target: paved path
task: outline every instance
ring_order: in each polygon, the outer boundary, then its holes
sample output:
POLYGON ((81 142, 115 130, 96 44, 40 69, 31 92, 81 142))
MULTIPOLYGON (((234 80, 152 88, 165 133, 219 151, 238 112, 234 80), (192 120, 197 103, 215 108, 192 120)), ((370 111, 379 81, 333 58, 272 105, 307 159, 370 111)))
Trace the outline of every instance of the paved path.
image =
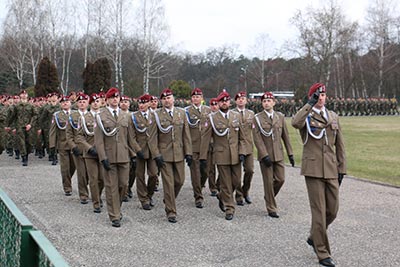
MULTIPOLYGON (((233 221, 225 221, 223 213, 219 210, 217 200, 209 195, 208 190, 204 190, 205 196, 205 209, 195 209, 188 169, 184 186, 177 200, 178 224, 167 223, 162 202, 162 191, 155 194, 156 206, 152 211, 143 211, 136 196, 129 202, 123 204, 123 214, 122 227, 118 229, 111 227, 106 211, 99 214, 93 213, 91 204, 83 205, 79 203, 75 177, 73 197, 65 197, 62 191, 59 166, 51 166, 47 160, 31 159, 29 167, 22 167, 18 161, 3 154, 0 158, 0 186, 39 230, 42 230, 71 266, 200 266, 318 266, 317 258, 306 243, 310 222, 310 213, 304 179, 299 174, 299 168, 287 167, 287 180, 278 197, 281 218, 273 219, 266 216, 260 172, 257 164, 251 194, 254 204, 237 207, 233 221)), ((400 189, 365 182, 345 177, 341 190, 341 203, 338 217, 329 230, 329 234, 333 256, 338 266, 400 266, 400 189)))

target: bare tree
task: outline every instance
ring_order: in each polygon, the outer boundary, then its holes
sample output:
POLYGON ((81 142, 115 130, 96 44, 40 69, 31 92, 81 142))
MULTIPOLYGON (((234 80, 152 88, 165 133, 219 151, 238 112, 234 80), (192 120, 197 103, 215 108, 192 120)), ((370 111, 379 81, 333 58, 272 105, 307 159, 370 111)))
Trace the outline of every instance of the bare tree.
POLYGON ((392 60, 399 57, 398 49, 394 49, 395 43, 399 37, 398 25, 399 17, 396 17, 397 11, 396 2, 391 0, 375 0, 372 5, 368 8, 367 25, 366 27, 369 34, 369 42, 368 47, 376 56, 377 61, 376 63, 378 75, 377 96, 381 98, 384 81, 384 75, 398 65, 398 60, 392 60))

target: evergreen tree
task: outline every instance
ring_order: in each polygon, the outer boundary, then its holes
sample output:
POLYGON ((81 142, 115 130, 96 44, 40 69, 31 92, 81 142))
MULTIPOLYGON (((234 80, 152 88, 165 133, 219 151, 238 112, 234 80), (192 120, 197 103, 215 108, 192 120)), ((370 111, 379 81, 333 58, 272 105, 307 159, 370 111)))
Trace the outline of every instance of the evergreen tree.
POLYGON ((35 95, 36 97, 41 96, 45 96, 49 93, 54 92, 59 92, 58 88, 59 84, 59 81, 56 67, 53 63, 52 64, 48 58, 49 57, 44 57, 41 61, 39 65, 38 70, 37 81, 34 89, 35 95))
POLYGON ((107 91, 111 86, 111 76, 112 72, 108 60, 105 58, 101 58, 92 63, 88 63, 82 75, 83 79, 83 88, 86 94, 90 94, 95 93, 102 91, 107 91))
POLYGON ((177 98, 186 98, 186 99, 190 98, 191 90, 191 89, 190 85, 186 82, 182 80, 174 80, 170 83, 169 87, 173 92, 174 96, 177 98))

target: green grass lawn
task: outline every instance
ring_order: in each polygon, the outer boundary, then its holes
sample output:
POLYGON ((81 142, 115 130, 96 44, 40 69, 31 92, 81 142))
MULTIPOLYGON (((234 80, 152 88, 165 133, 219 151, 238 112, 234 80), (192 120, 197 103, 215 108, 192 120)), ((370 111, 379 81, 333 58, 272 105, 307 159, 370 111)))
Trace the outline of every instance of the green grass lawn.
MULTIPOLYGON (((375 116, 371 117, 340 117, 340 122, 345 141, 347 162, 347 174, 355 177, 364 178, 400 186, 400 116, 375 116)), ((287 118, 287 125, 289 130, 297 167, 301 165, 302 145, 301 139, 298 131, 291 126, 291 118, 287 118)))

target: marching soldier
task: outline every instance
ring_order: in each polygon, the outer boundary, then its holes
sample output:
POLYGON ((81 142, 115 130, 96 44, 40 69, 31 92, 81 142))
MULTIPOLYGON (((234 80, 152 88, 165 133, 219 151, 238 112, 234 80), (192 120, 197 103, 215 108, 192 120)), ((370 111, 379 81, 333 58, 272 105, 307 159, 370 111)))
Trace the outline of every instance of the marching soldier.
POLYGON ((133 124, 135 131, 135 137, 142 151, 137 153, 136 166, 136 185, 138 198, 144 210, 150 210, 154 205, 153 199, 152 199, 156 185, 157 175, 157 165, 153 158, 149 148, 149 125, 155 119, 149 109, 149 105, 151 97, 149 94, 145 94, 138 98, 138 104, 139 110, 133 113, 129 122, 133 124), (148 177, 147 184, 146 181, 145 176, 146 168, 148 177))
MULTIPOLYGON (((208 181, 209 187, 211 194, 211 196, 216 197, 220 189, 219 182, 219 178, 217 181, 216 174, 216 167, 212 159, 212 154, 214 145, 213 144, 213 139, 211 139, 209 149, 208 156, 206 161, 207 165, 208 181)), ((214 112, 212 113, 218 112, 219 109, 218 102, 217 98, 213 98, 210 100, 210 104, 211 112, 214 112)))
POLYGON ((53 159, 50 155, 49 151, 49 132, 53 115, 55 112, 60 110, 59 97, 58 93, 54 92, 48 95, 48 103, 44 106, 39 118, 39 123, 41 128, 38 133, 39 135, 40 133, 43 137, 43 141, 44 145, 43 145, 49 155, 49 161, 53 161, 53 159))
MULTIPOLYGON (((152 95, 151 98, 149 106, 149 110, 152 114, 153 113, 158 109, 159 101, 157 97, 152 95)), ((159 179, 158 177, 159 173, 158 173, 156 182, 156 186, 154 190, 155 192, 159 191, 158 186, 159 188, 159 179)))
POLYGON ((172 90, 166 87, 161 94, 162 108, 158 109, 153 113, 155 119, 149 125, 150 135, 149 143, 151 153, 155 160, 157 165, 161 172, 164 193, 165 209, 169 223, 177 223, 176 217, 177 213, 175 200, 179 193, 183 185, 185 179, 184 158, 190 168, 192 161, 192 150, 190 133, 184 109, 174 107, 174 98, 172 90))
POLYGON ((90 111, 85 113, 80 119, 80 124, 81 126, 78 130, 76 139, 78 143, 78 146, 82 147, 83 157, 86 166, 89 171, 87 172, 91 197, 93 205, 93 211, 100 214, 102 205, 101 197, 104 186, 104 168, 100 163, 98 157, 97 151, 94 142, 94 129, 96 125, 96 116, 99 112, 101 105, 100 95, 94 93, 91 96, 89 101, 90 105, 90 111))
POLYGON ((84 148, 84 146, 78 144, 77 136, 80 127, 81 127, 80 123, 81 117, 85 115, 89 111, 87 111, 89 96, 79 92, 76 96, 76 103, 77 111, 72 111, 69 117, 69 122, 66 129, 66 136, 68 145, 70 150, 72 151, 74 163, 77 171, 78 189, 80 201, 81 204, 88 204, 88 199, 89 195, 88 184, 87 171, 86 167, 85 162, 82 156, 84 148))
POLYGON ((133 130, 129 125, 129 116, 121 111, 119 107, 120 95, 118 88, 111 88, 106 92, 107 107, 100 110, 100 112, 96 117, 97 125, 95 128, 95 146, 100 160, 105 170, 104 181, 106 196, 108 214, 113 227, 120 227, 122 218, 121 207, 122 201, 127 191, 129 175, 129 164, 132 158, 136 156, 133 150, 140 151, 140 147, 136 143, 133 138, 133 130))
POLYGON ((252 130, 254 125, 253 122, 254 116, 254 112, 250 110, 245 108, 247 101, 247 97, 245 92, 240 92, 235 95, 236 108, 232 109, 240 114, 240 121, 242 126, 241 130, 243 130, 242 134, 245 144, 245 151, 240 161, 243 162, 244 171, 243 180, 243 185, 241 184, 236 190, 236 203, 241 206, 245 205, 243 199, 249 204, 253 203, 249 195, 249 190, 251 186, 251 183, 254 172, 253 140, 252 130))
POLYGON ((53 114, 49 135, 49 145, 51 158, 53 159, 52 165, 57 165, 57 160, 56 149, 60 157, 60 170, 61 172, 63 189, 66 196, 72 196, 72 183, 71 179, 75 171, 75 166, 73 158, 68 143, 66 133, 66 129, 68 125, 69 119, 71 112, 71 103, 67 96, 62 96, 60 102, 61 107, 61 111, 58 111, 53 114))
MULTIPOLYGON (((210 107, 203 105, 202 106, 203 94, 200 88, 194 88, 191 94, 192 105, 188 106, 185 110, 187 116, 187 120, 189 127, 191 136, 192 144, 193 161, 190 167, 191 179, 194 196, 195 200, 195 204, 196 208, 203 208, 204 204, 204 198, 202 194, 202 187, 205 183, 208 175, 206 171, 201 172, 199 157, 200 151, 201 140, 201 136, 202 128, 208 118, 208 116, 211 112, 210 107)), ((201 168, 204 170, 206 168, 201 168)))
POLYGON ((336 113, 325 108, 326 92, 325 84, 317 83, 310 87, 308 94, 309 100, 298 112, 292 119, 292 126, 300 130, 301 137, 304 142, 301 172, 305 177, 311 211, 312 220, 310 234, 307 243, 313 247, 314 251, 317 255, 320 264, 324 266, 336 266, 332 259, 327 233, 327 227, 335 220, 339 206, 339 187, 346 172, 346 166, 344 142, 339 122, 339 118, 336 113))
POLYGON ((230 97, 228 93, 224 91, 218 97, 219 108, 220 110, 214 113, 210 114, 209 119, 204 125, 205 129, 201 145, 200 160, 206 160, 208 152, 209 145, 212 137, 214 142, 213 153, 213 161, 217 166, 220 177, 220 191, 218 195, 220 209, 225 213, 225 220, 232 220, 235 212, 234 198, 233 194, 234 190, 240 186, 241 181, 241 168, 239 159, 244 159, 245 149, 245 144, 242 128, 240 121, 240 114, 232 110, 229 110, 230 104, 230 97))
POLYGON ((268 92, 265 92, 261 99, 264 111, 256 114, 254 120, 254 124, 255 126, 253 130, 254 140, 258 153, 258 159, 260 163, 260 167, 263 178, 264 192, 264 197, 268 214, 271 218, 278 218, 277 207, 275 197, 279 192, 285 180, 285 170, 282 145, 281 140, 283 140, 291 165, 295 165, 293 154, 288 131, 285 120, 285 116, 279 112, 274 112, 275 99, 272 93, 268 92))
POLYGON ((28 163, 28 156, 32 149, 31 139, 30 134, 31 134, 31 130, 36 121, 37 116, 35 108, 32 104, 28 102, 28 95, 25 89, 19 93, 20 101, 9 110, 7 121, 7 125, 15 124, 15 129, 13 129, 13 133, 15 133, 16 137, 16 145, 19 152, 22 158, 22 165, 27 167, 28 163))

